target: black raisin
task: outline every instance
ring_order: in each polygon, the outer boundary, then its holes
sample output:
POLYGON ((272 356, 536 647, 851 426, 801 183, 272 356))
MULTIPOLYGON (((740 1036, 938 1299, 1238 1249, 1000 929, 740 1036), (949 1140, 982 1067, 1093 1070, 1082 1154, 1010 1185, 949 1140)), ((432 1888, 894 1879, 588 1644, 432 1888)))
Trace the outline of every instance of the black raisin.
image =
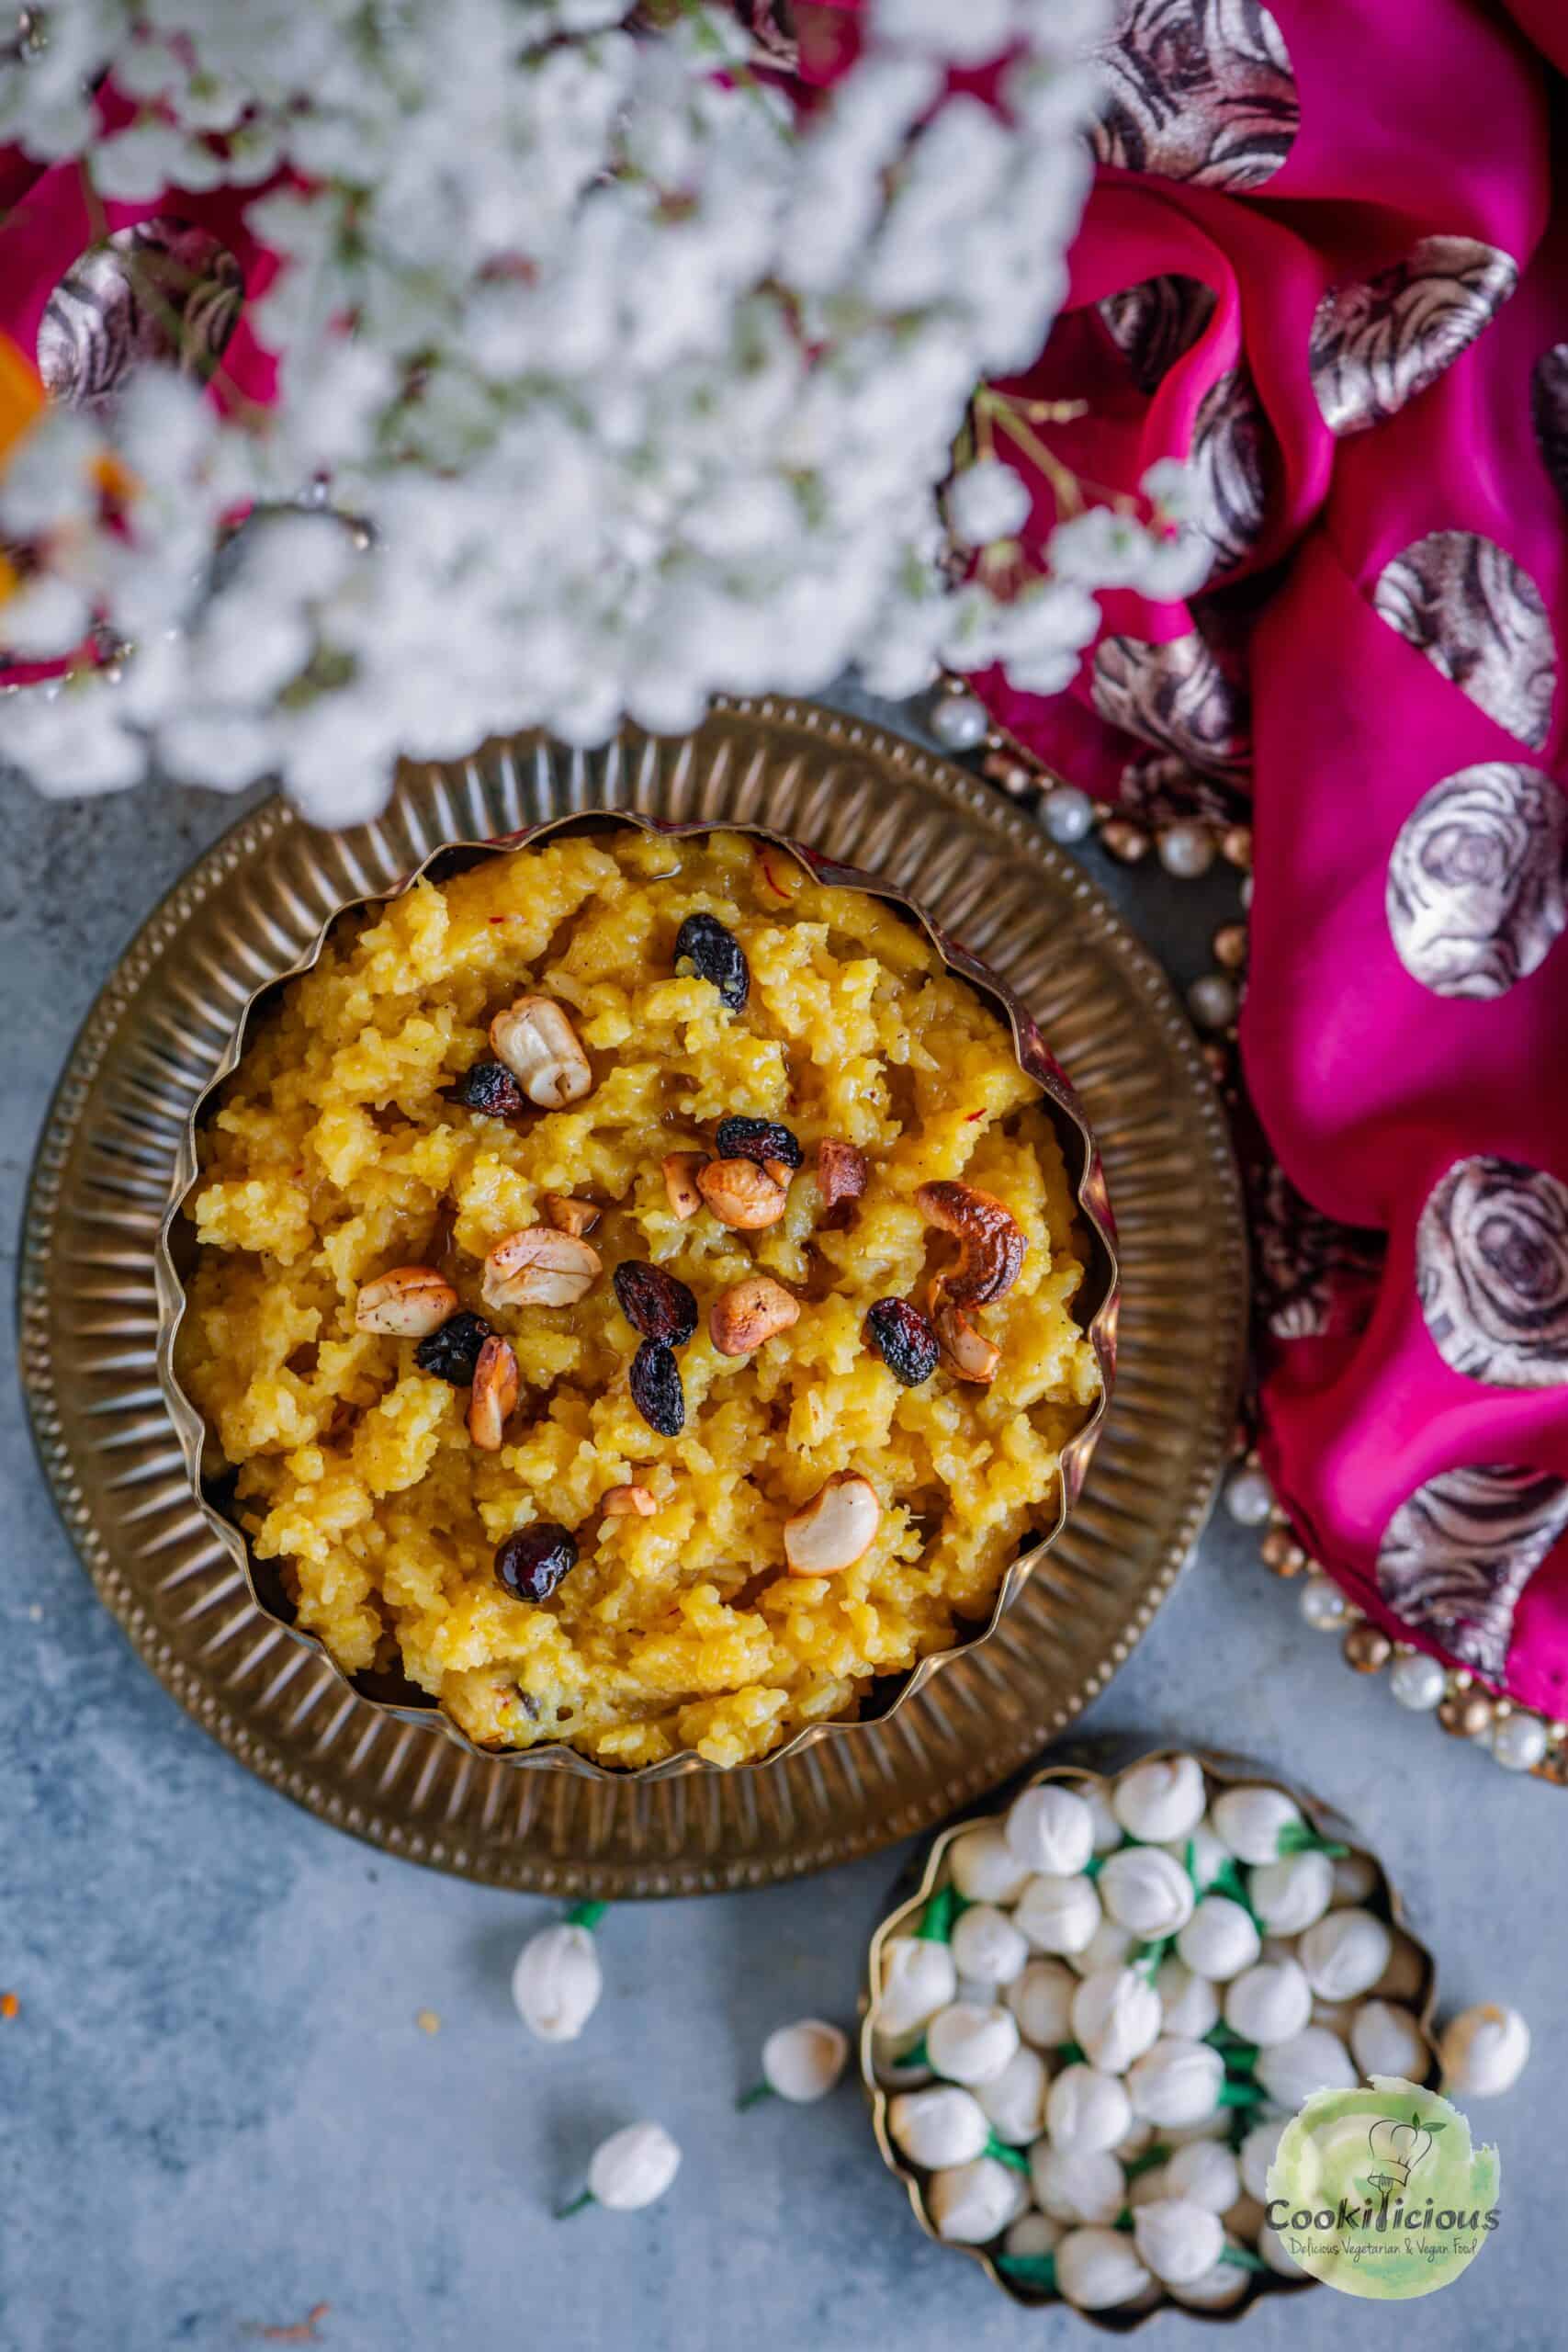
POLYGON ((716 1151, 718 1159, 748 1159, 760 1165, 769 1160, 780 1161, 792 1170, 802 1166, 802 1148, 793 1132, 778 1122, 743 1115, 731 1115, 721 1121, 716 1131, 716 1151))
POLYGON ((867 1342, 903 1385, 915 1387, 929 1379, 936 1367, 940 1353, 936 1336, 923 1317, 905 1300, 886 1297, 874 1303, 868 1310, 862 1329, 867 1342))
POLYGON ((646 1340, 638 1347, 630 1369, 629 1381, 631 1396, 641 1417, 655 1432, 668 1436, 679 1434, 684 1424, 684 1400, 679 1367, 670 1346, 646 1340))
POLYGON ((492 1333, 491 1326, 481 1316, 467 1311, 460 1311, 419 1343, 413 1353, 418 1369, 458 1386, 471 1385, 480 1349, 492 1333))
POLYGON ((509 1118, 520 1115, 529 1108, 528 1102, 512 1071, 499 1060, 485 1060, 475 1064, 447 1090, 449 1099, 459 1105, 493 1117, 509 1118))
POLYGON ((616 1298, 628 1321, 643 1339, 670 1347, 682 1346, 695 1331, 698 1312, 696 1299, 688 1286, 659 1267, 629 1260, 615 1267, 613 1282, 616 1298))
POLYGON ((541 1602, 549 1597, 578 1561, 578 1547, 570 1532, 558 1522, 541 1521, 522 1528, 504 1540, 496 1550, 494 1565, 497 1580, 511 1596, 530 1602, 541 1602))
POLYGON ((747 1003, 750 976, 746 956, 732 933, 711 914, 700 911, 688 917, 681 926, 675 942, 674 961, 677 970, 682 961, 689 961, 697 976, 713 983, 725 1005, 739 1012, 747 1003))

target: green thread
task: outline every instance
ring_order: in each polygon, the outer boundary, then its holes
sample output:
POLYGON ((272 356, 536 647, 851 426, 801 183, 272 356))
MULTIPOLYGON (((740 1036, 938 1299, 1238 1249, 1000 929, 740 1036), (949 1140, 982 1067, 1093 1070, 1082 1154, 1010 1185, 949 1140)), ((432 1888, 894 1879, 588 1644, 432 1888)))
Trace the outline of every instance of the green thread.
POLYGON ((596 2201, 592 2189, 584 2188, 576 2199, 564 2207, 557 2210, 555 2217, 558 2221, 569 2218, 584 2209, 588 2205, 596 2201))
POLYGON ((1054 2295, 1059 2292, 1056 2281, 1055 2256, 1051 2254, 1023 2255, 1003 2255, 996 2258, 996 2267, 1006 2276, 1021 2284, 1036 2287, 1043 2291, 1054 2295))
POLYGON ((1124 2177, 1130 2182, 1167 2161, 1172 2152, 1167 2144, 1155 2143, 1141 2154, 1126 2162, 1123 2167, 1124 2177))
POLYGON ((1151 1978, 1157 1973, 1159 1967, 1174 1950, 1177 1939, 1174 1935, 1146 1940, 1134 1947, 1129 1954, 1128 1964, 1131 1968, 1144 1972, 1151 1978))
POLYGON ((760 2082, 740 2095, 736 2102, 737 2111, 744 2112, 775 2096, 772 2086, 765 2082, 760 2082))
POLYGON ((603 1901, 586 1901, 573 1907, 566 1914, 566 1924, 590 1930, 594 1928, 609 1909, 609 1903, 603 1901))
POLYGON ((1227 1857, 1215 1874, 1207 1891, 1223 1894, 1244 1909, 1261 1932, 1264 1925, 1253 1906, 1247 1888, 1234 1858, 1227 1857))
POLYGON ((923 2033, 896 2063, 902 2067, 914 2068, 930 2068, 930 2060, 926 2040, 923 2033))
POLYGON ((950 1941, 953 1924, 962 1912, 970 1906, 951 1883, 936 1891, 928 1901, 916 1934, 921 1939, 944 1942, 950 1941))
POLYGON ((1111 2226, 1115 2230, 1125 2233, 1131 2233, 1134 2227, 1134 2216, 1133 2208, 1129 2205, 1123 2207, 1114 2219, 1111 2226))
POLYGON ((1249 2072, 1256 2064, 1258 2054, 1258 2045, 1247 2040, 1222 2022, 1212 2029, 1203 2038, 1208 2044, 1222 2052, 1228 2069, 1249 2072))
POLYGON ((1221 2263, 1249 2272, 1265 2272, 1269 2267, 1265 2260, 1253 2251, 1240 2245, 1226 2245, 1218 2258, 1221 2263))
POLYGON ((1022 2149, 1007 2145, 999 2141, 994 2132, 987 2137, 985 2153, 1004 2165, 1027 2175, 1031 2169, 1029 2157, 1022 2149))
POLYGON ((1067 2041, 1055 2047, 1053 2054, 1061 2059, 1065 2064, 1077 2064, 1088 2063, 1086 2051, 1075 2041, 1067 2041))
POLYGON ((1097 1879, 1110 1856, 1097 1853, 1092 1855, 1086 1864, 1081 1874, 1091 1881, 1097 1879))
POLYGON ((1303 1820, 1287 1824, 1280 1833, 1278 1850, 1281 1859, 1302 1852, 1317 1851, 1336 1860, 1346 1858, 1350 1850, 1346 1845, 1325 1838, 1313 1830, 1303 1820))
POLYGON ((1254 2082, 1227 2077, 1219 2093, 1216 2104, 1221 2108, 1246 2109, 1262 2102, 1266 2093, 1254 2082))

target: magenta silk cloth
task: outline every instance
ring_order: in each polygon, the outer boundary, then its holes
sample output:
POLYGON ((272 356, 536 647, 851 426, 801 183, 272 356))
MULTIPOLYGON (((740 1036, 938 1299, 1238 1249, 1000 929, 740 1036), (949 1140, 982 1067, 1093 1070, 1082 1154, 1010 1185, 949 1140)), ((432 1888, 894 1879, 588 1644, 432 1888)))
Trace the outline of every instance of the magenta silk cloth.
MULTIPOLYGON (((1019 392, 1089 400, 1090 413, 1049 438, 1085 480, 1125 492, 1159 456, 1193 458, 1216 560, 1209 587, 1186 608, 1118 598, 1074 688, 1048 701, 1018 695, 995 673, 979 683, 998 720, 1045 763, 1151 820, 1253 811, 1256 865, 1243 1062, 1267 1148, 1255 1172, 1264 1459, 1304 1542, 1371 1619, 1551 1717, 1568 1715, 1568 717, 1557 684, 1568 625, 1568 204, 1554 211, 1548 148, 1568 26, 1543 0, 1506 18, 1465 0, 1138 0, 1121 8, 1098 176, 1073 258, 1070 305, 1019 392)), ((1055 518, 1036 476, 1038 538, 1055 518)))

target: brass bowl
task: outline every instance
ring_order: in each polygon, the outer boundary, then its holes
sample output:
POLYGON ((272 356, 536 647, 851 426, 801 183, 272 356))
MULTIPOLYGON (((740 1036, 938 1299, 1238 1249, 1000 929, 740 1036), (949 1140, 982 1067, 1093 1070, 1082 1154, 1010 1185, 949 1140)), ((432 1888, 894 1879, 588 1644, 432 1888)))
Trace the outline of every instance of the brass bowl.
POLYGON ((1319 2282, 1305 2275, 1296 2280, 1268 2271, 1253 2274, 1247 2293, 1224 2311, 1207 2312, 1184 2305, 1168 2293, 1125 2312, 1087 2311, 1016 2281, 998 2269, 991 2248, 940 2239, 926 2208, 924 2188, 928 2176, 896 2147, 886 2123, 891 2091, 878 2074, 874 2041, 884 1948, 921 1916, 931 1896, 950 1881, 949 1856, 954 1843, 979 1825, 1001 1821, 1012 1801, 1024 1789, 1058 1781, 1072 1787, 1106 1789, 1121 1771, 1136 1763, 1192 1753, 1201 1765, 1212 1788, 1239 1783, 1270 1786, 1291 1795, 1317 1832, 1344 1844, 1372 1867, 1377 1883, 1364 1903, 1398 1932, 1388 1971, 1367 1998, 1383 1992, 1411 2008, 1429 2056, 1424 2084, 1436 2087, 1440 2070, 1432 2022, 1437 1995, 1436 1962, 1405 1922, 1404 1908, 1379 1860, 1338 1812, 1266 1763, 1228 1752, 1164 1747, 1145 1751, 1130 1747, 1106 1772, 1069 1764, 1046 1767, 1012 1785, 1006 1805, 967 1815, 935 1836, 919 1863, 903 1875, 900 1899, 876 1929, 870 1942, 858 2048, 862 2079, 872 2107, 874 2130, 884 2162, 905 2187, 911 2211, 924 2233, 946 2250, 970 2258, 1008 2299, 1030 2310, 1064 2309, 1104 2332, 1126 2335, 1163 2311, 1179 2310, 1190 2320, 1232 2323, 1266 2297, 1298 2294, 1319 2282))
POLYGON ((500 837, 447 839, 388 888, 346 899, 325 913, 303 953, 246 996, 209 1081, 193 1102, 178 1148, 173 1194, 157 1239, 158 1378, 179 1442, 187 1479, 202 1517, 240 1570, 257 1610, 282 1631, 320 1656, 344 1687, 387 1716, 435 1730, 469 1755, 523 1768, 626 1784, 704 1774, 760 1772, 824 1741, 851 1739, 870 1726, 884 1724, 952 1660, 988 1640, 1065 1525, 1078 1494, 1105 1415, 1114 1373, 1118 1286, 1113 1223, 1099 1149, 1072 1090, 1023 1004, 998 977, 936 925, 909 894, 873 875, 835 862, 761 824, 728 819, 674 823, 627 808, 558 816, 500 837), (735 1767, 717 1767, 690 1749, 636 1770, 606 1767, 559 1740, 512 1751, 480 1747, 405 1676, 344 1672, 318 1636, 299 1627, 276 1563, 257 1563, 244 1532, 222 1509, 204 1471, 207 1425, 175 1375, 174 1352, 195 1245, 184 1209, 198 1174, 198 1130, 245 1052, 252 1025, 287 985, 316 964, 332 930, 364 909, 398 899, 421 880, 565 833, 600 832, 627 828, 682 838, 715 831, 739 832, 784 851, 806 865, 820 883, 880 898, 924 933, 946 967, 985 998, 1010 1027, 1019 1065, 1037 1085, 1062 1149, 1087 1266, 1075 1311, 1091 1342, 1101 1374, 1101 1394, 1087 1422, 1062 1448, 1060 1490, 1055 1520, 1010 1564, 986 1624, 962 1641, 922 1658, 857 1716, 810 1724, 770 1755, 735 1767))

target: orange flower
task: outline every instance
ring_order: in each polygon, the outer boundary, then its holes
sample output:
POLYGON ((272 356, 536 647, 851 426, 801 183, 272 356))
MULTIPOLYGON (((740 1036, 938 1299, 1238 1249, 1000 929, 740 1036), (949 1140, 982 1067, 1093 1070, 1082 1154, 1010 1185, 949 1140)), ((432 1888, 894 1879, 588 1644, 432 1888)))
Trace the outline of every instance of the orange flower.
MULTIPOLYGON (((37 371, 13 342, 0 333, 0 468, 11 448, 21 439, 46 402, 47 395, 37 371)), ((18 576, 10 561, 0 551, 0 603, 13 594, 18 584, 18 576)))
POLYGON ((28 430, 46 403, 47 396, 38 371, 9 338, 0 333, 0 462, 28 430))

